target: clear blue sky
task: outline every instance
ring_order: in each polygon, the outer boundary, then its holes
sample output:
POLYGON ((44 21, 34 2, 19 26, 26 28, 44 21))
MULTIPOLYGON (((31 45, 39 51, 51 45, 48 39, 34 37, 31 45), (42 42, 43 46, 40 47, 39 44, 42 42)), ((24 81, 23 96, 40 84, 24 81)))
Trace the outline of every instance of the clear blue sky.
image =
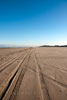
POLYGON ((31 45, 52 44, 67 44, 67 0, 0 0, 0 44, 4 44, 21 45, 31 45))

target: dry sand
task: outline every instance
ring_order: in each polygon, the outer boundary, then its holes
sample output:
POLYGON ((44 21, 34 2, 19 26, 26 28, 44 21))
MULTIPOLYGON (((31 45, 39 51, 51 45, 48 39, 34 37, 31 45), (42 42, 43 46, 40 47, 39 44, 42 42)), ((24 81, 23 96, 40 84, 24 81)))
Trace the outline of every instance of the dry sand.
POLYGON ((15 87, 10 98, 10 100, 67 100, 67 48, 63 47, 42 47, 40 48, 33 48, 30 50, 26 50, 26 48, 20 48, 4 49, 0 49, 0 69, 3 68, 4 68, 0 73, 0 91, 2 90, 2 86, 8 79, 13 71, 16 67, 17 65, 26 53, 30 54, 29 55, 22 64, 23 69, 21 74, 15 87), (10 63, 11 61, 11 64, 7 64, 10 63), (6 66, 5 68, 3 67, 6 66), (24 76, 23 74, 24 71, 24 76))

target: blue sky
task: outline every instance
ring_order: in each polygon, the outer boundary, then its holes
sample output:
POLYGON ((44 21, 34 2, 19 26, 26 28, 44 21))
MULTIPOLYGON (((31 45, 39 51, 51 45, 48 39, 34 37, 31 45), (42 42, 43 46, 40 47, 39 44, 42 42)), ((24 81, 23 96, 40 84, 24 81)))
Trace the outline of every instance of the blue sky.
POLYGON ((67 0, 0 0, 0 44, 17 45, 28 45, 26 46, 33 45, 38 45, 47 44, 45 45, 52 44, 50 45, 57 44, 67 44, 67 0))

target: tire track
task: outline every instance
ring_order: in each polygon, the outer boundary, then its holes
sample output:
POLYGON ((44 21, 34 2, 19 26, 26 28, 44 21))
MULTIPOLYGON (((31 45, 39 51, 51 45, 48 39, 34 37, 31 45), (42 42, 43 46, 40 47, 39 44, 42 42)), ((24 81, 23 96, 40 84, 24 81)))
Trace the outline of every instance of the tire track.
MULTIPOLYGON (((67 88, 67 84, 65 84, 60 81, 53 78, 52 78, 44 73, 42 71, 43 76, 47 79, 53 82, 54 82, 59 85, 65 88, 67 88)), ((63 69, 58 68, 56 67, 54 68, 54 66, 51 66, 47 64, 44 65, 50 66, 48 68, 50 67, 55 69, 60 71, 63 72, 67 73, 67 71, 63 69)), ((37 61, 39 65, 40 66, 39 61, 36 56, 37 61)), ((46 68, 45 66, 44 68, 46 68)), ((42 67, 40 67, 40 68, 41 68, 42 67)))
MULTIPOLYGON (((1 60, 2 59, 8 58, 7 60, 9 59, 10 56, 13 56, 19 54, 19 53, 21 54, 22 53, 29 50, 29 48, 28 49, 23 49, 19 51, 13 52, 6 55, 5 55, 5 57, 3 56, 0 59, 1 62, 3 63, 1 60)), ((6 61, 4 61, 5 62, 4 64, 0 64, 0 66, 2 66, 5 65, 5 63, 8 63, 6 61)), ((9 62, 9 61, 8 62, 9 62)))
POLYGON ((42 100, 51 100, 47 87, 42 73, 41 68, 39 64, 35 53, 35 60, 37 68, 38 76, 40 85, 42 96, 42 100))
POLYGON ((59 70, 66 72, 67 72, 67 70, 63 69, 64 68, 59 68, 56 66, 52 66, 48 64, 44 63, 44 65, 45 65, 52 68, 59 70))
POLYGON ((4 65, 4 66, 0 68, 0 72, 2 72, 4 70, 10 65, 21 57, 22 57, 23 53, 21 56, 16 57, 12 59, 11 60, 11 61, 6 63, 6 65, 4 65))
MULTIPOLYGON (((10 91, 12 92, 11 90, 13 89, 10 89, 10 86, 11 86, 12 82, 15 83, 13 82, 14 77, 16 77, 16 75, 20 75, 21 72, 21 69, 20 69, 23 62, 25 61, 25 59, 27 58, 28 54, 25 55, 24 58, 20 62, 17 67, 15 69, 12 74, 11 77, 7 80, 7 82, 2 85, 4 86, 3 89, 1 90, 1 92, 0 92, 0 100, 7 100, 6 98, 9 98, 9 96, 7 96, 8 95, 8 90, 10 95, 10 91), (20 70, 20 73, 19 73, 19 70, 20 70), (7 84, 4 86, 4 84, 7 84), (9 90, 10 89, 10 91, 9 90)), ((18 76, 18 77, 20 77, 18 76)), ((17 81, 17 79, 16 80, 17 81)), ((24 72, 25 72, 25 71, 24 72)), ((15 85, 15 84, 14 84, 15 85)), ((13 87, 13 86, 12 86, 13 87)))
POLYGON ((24 76, 27 69, 27 65, 28 65, 30 59, 31 53, 28 55, 27 62, 25 64, 23 69, 22 70, 18 80, 12 93, 12 95, 11 95, 9 100, 16 100, 16 97, 18 93, 20 86, 24 76))
POLYGON ((40 73, 47 79, 53 82, 54 82, 59 85, 65 88, 67 88, 67 85, 64 84, 58 81, 53 79, 42 72, 39 72, 29 67, 27 69, 32 71, 36 73, 39 73, 40 75, 40 73))
POLYGON ((28 48, 23 49, 18 51, 11 52, 7 54, 4 56, 1 55, 0 58, 0 66, 2 66, 2 63, 5 62, 10 59, 9 57, 13 56, 15 54, 23 52, 28 50, 28 48), (5 59, 6 59, 6 60, 5 61, 5 59))

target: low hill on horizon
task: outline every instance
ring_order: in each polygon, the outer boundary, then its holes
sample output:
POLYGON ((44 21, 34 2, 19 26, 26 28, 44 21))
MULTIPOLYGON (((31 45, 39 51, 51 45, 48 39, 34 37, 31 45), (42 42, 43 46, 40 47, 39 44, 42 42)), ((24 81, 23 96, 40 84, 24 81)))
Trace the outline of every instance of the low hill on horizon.
POLYGON ((67 45, 52 45, 54 46, 50 45, 43 45, 39 47, 67 47, 67 45))

